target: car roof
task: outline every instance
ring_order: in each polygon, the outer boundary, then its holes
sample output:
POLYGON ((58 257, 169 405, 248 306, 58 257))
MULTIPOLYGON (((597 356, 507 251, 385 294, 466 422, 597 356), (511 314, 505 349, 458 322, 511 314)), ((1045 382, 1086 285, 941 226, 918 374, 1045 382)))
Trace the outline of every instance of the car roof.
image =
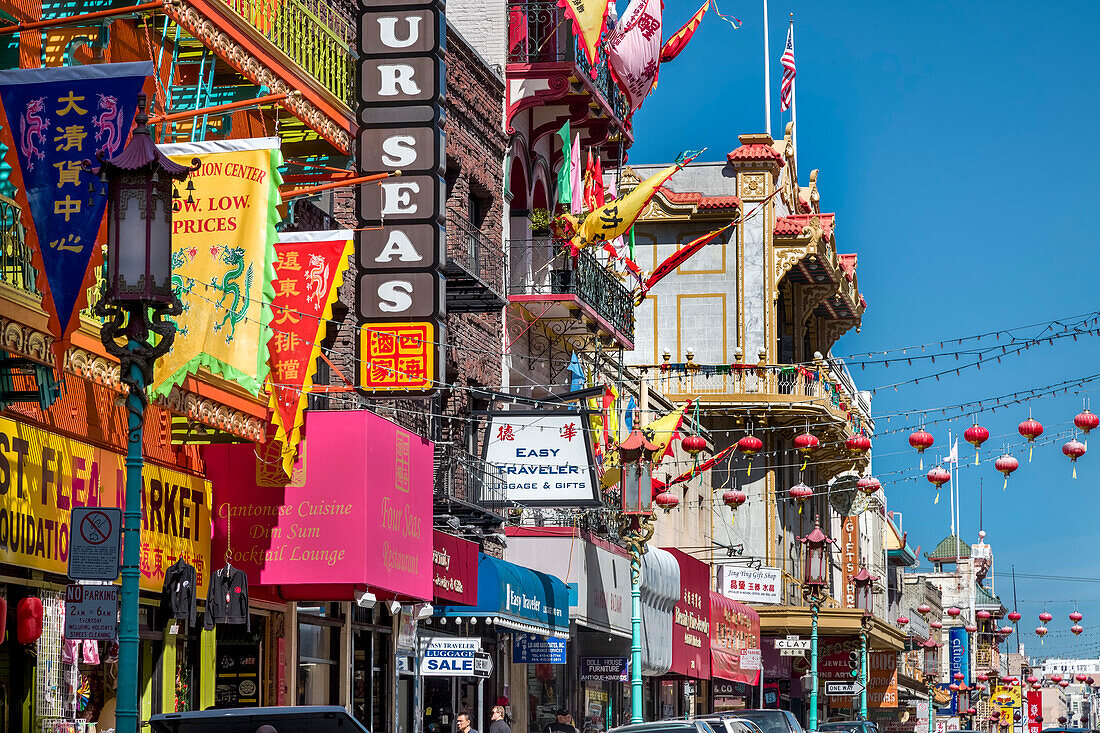
POLYGON ((686 728, 696 728, 701 725, 704 730, 713 731, 713 729, 706 720, 696 718, 694 719, 671 719, 667 720, 646 722, 625 725, 611 730, 617 733, 629 733, 633 731, 644 732, 659 730, 682 730, 686 728))
POLYGON ((153 733, 254 733, 261 725, 270 725, 279 733, 369 733, 368 729, 348 714, 342 706, 288 706, 287 707, 233 708, 158 714, 148 720, 153 733))

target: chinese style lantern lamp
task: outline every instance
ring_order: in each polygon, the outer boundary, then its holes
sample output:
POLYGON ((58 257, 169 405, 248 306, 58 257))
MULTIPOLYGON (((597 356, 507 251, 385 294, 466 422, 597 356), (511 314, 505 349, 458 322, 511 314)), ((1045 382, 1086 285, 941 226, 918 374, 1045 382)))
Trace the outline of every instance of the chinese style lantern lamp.
MULTIPOLYGON (((1058 683, 1058 685, 1064 689, 1068 687, 1071 683, 1067 680, 1063 680, 1058 683)), ((1064 723, 1064 717, 1062 720, 1063 720, 1064 723)))
POLYGON ((1053 618, 1053 615, 1046 611, 1042 611, 1038 616, 1041 622, 1045 624, 1050 622, 1053 618))
POLYGON ((1086 675, 1082 673, 1077 673, 1079 674, 1075 675, 1075 680, 1080 683, 1084 683, 1087 679, 1086 675))
POLYGON ((928 623, 930 627, 937 630, 942 629, 943 624, 940 620, 934 620, 928 623))
POLYGON ((1062 681, 1063 677, 1059 674, 1055 673, 1050 675, 1050 680, 1056 684, 1062 681))
POLYGON ((964 439, 969 443, 975 447, 975 465, 979 464, 979 453, 981 445, 989 438, 989 430, 975 423, 969 428, 964 431, 964 439))
POLYGON ((920 604, 916 609, 918 613, 925 616, 932 611, 931 607, 927 604, 920 604))
POLYGON ((1008 619, 1014 624, 1021 620, 1022 616, 1020 613, 1014 610, 1007 615, 1008 619))
POLYGON ((977 632, 978 628, 976 624, 971 623, 964 626, 965 631, 969 633, 973 633, 977 632))
POLYGON ((954 673, 953 678, 957 681, 955 682, 960 682, 964 680, 965 676, 962 672, 958 672, 954 673))
POLYGON ((1048 633, 1048 629, 1044 626, 1041 625, 1036 627, 1035 631, 1036 635, 1040 637, 1042 644, 1042 638, 1048 633))
POLYGON ((859 457, 867 453, 871 449, 872 445, 871 441, 862 432, 849 438, 845 442, 845 449, 854 457, 859 457))
POLYGON ((681 440, 681 445, 685 451, 694 457, 706 449, 706 439, 699 435, 688 435, 681 440))
POLYGON ((926 677, 934 679, 939 676, 939 644, 930 638, 920 644, 923 654, 923 672, 926 677))
POLYGON ((820 447, 820 440, 810 432, 806 432, 795 437, 793 444, 803 458, 803 462, 799 471, 804 471, 812 454, 820 447))
POLYGON ((680 501, 676 494, 667 490, 660 493, 654 498, 654 502, 667 513, 678 506, 680 501))
POLYGON ((1028 684, 1033 686, 1038 684, 1039 680, 1036 676, 1030 675, 1025 680, 1028 684))
POLYGON ((1073 478, 1077 478, 1076 469, 1076 465, 1077 459, 1084 455, 1087 449, 1086 445, 1074 438, 1063 445, 1062 452, 1070 459, 1073 464, 1073 478))
POLYGON ((916 449, 920 457, 920 469, 923 470, 923 453, 934 444, 934 436, 922 427, 911 434, 908 439, 911 446, 916 449))
POLYGON ((881 488, 881 484, 878 479, 872 476, 863 476, 857 481, 856 485, 857 489, 866 495, 869 496, 873 495, 877 490, 881 488))
POLYGON ((798 483, 789 490, 789 496, 798 503, 799 510, 799 514, 802 513, 804 503, 813 496, 813 489, 802 483, 798 483))
POLYGON ((929 471, 926 476, 927 480, 935 486, 937 491, 936 499, 934 503, 938 503, 939 499, 939 491, 943 484, 947 483, 951 478, 951 473, 941 466, 936 466, 929 471))
POLYGON ((975 614, 978 619, 987 620, 991 618, 991 612, 987 610, 983 609, 978 611, 975 614))
POLYGON ((1029 462, 1031 462, 1033 451, 1033 444, 1035 440, 1042 435, 1044 429, 1040 423, 1029 416, 1029 418, 1018 425, 1018 431, 1023 437, 1027 438, 1029 445, 1029 462))
POLYGON ((1007 453, 995 459, 995 468, 1004 475, 1005 479, 1003 488, 1006 489, 1009 475, 1019 468, 1019 463, 1017 459, 1007 453))
POLYGON ((1074 624, 1070 629, 1075 636, 1079 636, 1084 630, 1083 626, 1079 624, 1074 624))
POLYGON ((746 435, 739 440, 737 444, 737 449, 746 456, 748 457, 749 461, 746 475, 751 475, 752 457, 763 448, 763 440, 751 435, 746 435))
POLYGON ((910 620, 907 616, 903 615, 897 618, 896 622, 899 627, 903 627, 909 624, 910 620))
POLYGON ((808 536, 797 538, 805 545, 804 558, 804 571, 803 582, 814 593, 818 593, 828 584, 828 568, 830 563, 828 545, 834 541, 821 530, 819 517, 815 517, 815 526, 808 536))
POLYGON ((1075 623, 1079 623, 1083 618, 1083 614, 1076 610, 1069 614, 1069 619, 1075 623))
POLYGON ((872 591, 872 584, 880 579, 869 573, 864 565, 858 574, 853 577, 852 581, 855 587, 855 607, 860 610, 869 613, 873 610, 872 591))
POLYGON ((722 497, 723 503, 735 513, 737 509, 747 501, 747 495, 742 491, 734 489, 725 491, 722 497))
POLYGON ((961 615, 962 611, 960 608, 954 606, 947 608, 946 613, 947 615, 953 618, 957 618, 961 615))
POLYGON ((659 447, 648 440, 640 428, 634 428, 626 438, 620 442, 618 449, 621 463, 621 510, 624 515, 648 515, 652 512, 653 492, 653 485, 649 455, 659 447))

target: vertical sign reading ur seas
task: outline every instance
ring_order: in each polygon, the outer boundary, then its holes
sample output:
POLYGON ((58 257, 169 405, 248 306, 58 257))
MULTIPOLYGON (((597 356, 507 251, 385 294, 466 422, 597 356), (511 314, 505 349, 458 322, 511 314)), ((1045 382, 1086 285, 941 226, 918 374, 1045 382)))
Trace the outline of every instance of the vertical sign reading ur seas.
POLYGON ((445 212, 445 145, 443 126, 445 18, 443 0, 405 0, 398 5, 382 0, 361 0, 357 26, 359 65, 357 160, 360 174, 399 173, 380 182, 359 186, 357 200, 358 230, 356 244, 359 273, 357 284, 359 386, 366 393, 426 394, 434 389, 441 374, 445 282, 440 272, 445 260, 444 216, 445 212))

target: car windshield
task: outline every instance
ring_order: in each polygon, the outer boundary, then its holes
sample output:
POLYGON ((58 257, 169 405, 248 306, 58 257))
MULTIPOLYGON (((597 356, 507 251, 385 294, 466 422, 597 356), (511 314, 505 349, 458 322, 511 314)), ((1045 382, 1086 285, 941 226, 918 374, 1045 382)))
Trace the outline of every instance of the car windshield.
POLYGON ((783 711, 761 710, 753 711, 738 711, 738 717, 749 720, 757 725, 761 729, 762 733, 790 733, 790 729, 783 711))
POLYGON ((846 733, 861 733, 863 725, 858 722, 834 722, 823 724, 818 726, 818 731, 842 731, 846 733))

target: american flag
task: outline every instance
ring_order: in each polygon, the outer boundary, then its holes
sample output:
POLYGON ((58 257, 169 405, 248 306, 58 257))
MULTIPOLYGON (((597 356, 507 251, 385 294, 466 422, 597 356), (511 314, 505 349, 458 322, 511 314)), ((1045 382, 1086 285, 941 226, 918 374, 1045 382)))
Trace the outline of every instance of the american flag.
POLYGON ((780 60, 784 70, 783 73, 781 87, 781 111, 786 111, 791 107, 793 95, 793 84, 796 73, 793 44, 793 25, 789 26, 784 52, 780 60))

